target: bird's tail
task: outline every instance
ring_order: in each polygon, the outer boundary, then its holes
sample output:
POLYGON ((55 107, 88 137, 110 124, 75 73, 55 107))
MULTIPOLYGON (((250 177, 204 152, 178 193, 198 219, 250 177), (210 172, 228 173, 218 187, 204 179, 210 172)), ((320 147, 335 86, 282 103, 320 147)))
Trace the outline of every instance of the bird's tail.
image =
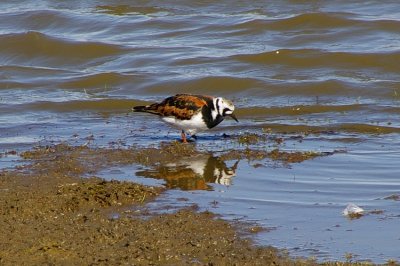
POLYGON ((160 115, 160 114, 157 108, 158 108, 158 104, 150 104, 152 105, 140 106, 136 106, 131 109, 135 112, 144 112, 154 114, 160 115))
POLYGON ((132 109, 132 111, 137 112, 146 112, 149 107, 150 106, 134 106, 132 109))

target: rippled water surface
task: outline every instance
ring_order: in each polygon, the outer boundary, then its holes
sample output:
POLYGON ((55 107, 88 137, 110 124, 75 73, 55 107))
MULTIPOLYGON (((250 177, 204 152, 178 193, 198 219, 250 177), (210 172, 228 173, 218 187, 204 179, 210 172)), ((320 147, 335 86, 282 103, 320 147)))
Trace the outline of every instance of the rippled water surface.
POLYGON ((127 1, 123 0, 73 1, 20 1, 2 0, 0 5, 0 167, 5 168, 14 166, 19 157, 9 151, 21 151, 37 145, 67 141, 73 144, 91 143, 102 146, 150 145, 179 138, 179 132, 169 128, 153 116, 129 112, 132 106, 161 99, 172 94, 184 92, 225 96, 235 102, 240 125, 229 119, 214 130, 198 134, 197 148, 211 152, 210 157, 195 158, 159 169, 149 169, 138 166, 104 171, 102 176, 163 184, 174 189, 154 204, 183 204, 178 198, 186 198, 229 219, 242 218, 249 221, 256 221, 272 230, 256 235, 260 243, 288 249, 293 256, 316 256, 319 260, 343 259, 347 252, 354 254, 356 259, 383 262, 389 259, 400 260, 400 212, 398 197, 400 189, 400 4, 396 1, 362 1, 355 3, 344 1, 253 1, 249 2, 209 1, 202 3, 183 1, 127 1), (302 151, 341 152, 296 164, 284 165, 266 159, 256 162, 223 160, 218 156, 221 152, 246 147, 222 137, 223 133, 238 137, 251 133, 268 136, 266 141, 249 145, 255 149, 302 151), (346 219, 341 213, 350 201, 372 213, 355 220, 346 219), (284 140, 281 145, 272 140, 278 137, 284 140))

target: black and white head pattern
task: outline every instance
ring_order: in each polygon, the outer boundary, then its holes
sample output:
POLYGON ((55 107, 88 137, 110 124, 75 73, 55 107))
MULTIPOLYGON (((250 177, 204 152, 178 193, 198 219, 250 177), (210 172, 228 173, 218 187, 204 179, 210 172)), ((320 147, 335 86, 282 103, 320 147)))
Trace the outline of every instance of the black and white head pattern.
POLYGON ((213 99, 214 110, 212 110, 212 114, 213 120, 217 120, 219 115, 220 118, 224 118, 226 116, 231 116, 233 113, 235 108, 232 102, 228 100, 221 97, 217 97, 213 99))

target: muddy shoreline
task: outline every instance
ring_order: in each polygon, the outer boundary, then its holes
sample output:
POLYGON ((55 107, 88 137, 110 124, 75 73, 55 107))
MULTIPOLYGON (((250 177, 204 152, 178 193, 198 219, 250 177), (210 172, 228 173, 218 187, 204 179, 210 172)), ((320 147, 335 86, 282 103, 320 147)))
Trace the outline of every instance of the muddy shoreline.
MULTIPOLYGON (((243 232, 258 232, 259 228, 243 224, 239 226, 228 223, 209 212, 200 212, 194 207, 189 207, 172 214, 152 214, 135 207, 143 206, 163 192, 165 188, 145 186, 130 182, 106 181, 96 177, 95 173, 100 169, 115 165, 133 164, 153 165, 199 154, 194 145, 182 145, 178 143, 173 143, 154 148, 105 149, 82 146, 75 147, 64 144, 38 148, 18 154, 25 159, 26 164, 11 170, 0 171, 0 202, 1 208, 0 233, 2 240, 0 244, 0 265, 118 265, 122 264, 133 265, 312 265, 317 263, 311 259, 291 259, 273 247, 258 247, 243 232)), ((314 153, 300 154, 289 154, 275 150, 270 153, 263 153, 256 151, 244 150, 225 154, 225 158, 253 158, 268 157, 290 163, 313 158, 320 155, 314 153)), ((336 263, 325 264, 340 265, 336 263)))

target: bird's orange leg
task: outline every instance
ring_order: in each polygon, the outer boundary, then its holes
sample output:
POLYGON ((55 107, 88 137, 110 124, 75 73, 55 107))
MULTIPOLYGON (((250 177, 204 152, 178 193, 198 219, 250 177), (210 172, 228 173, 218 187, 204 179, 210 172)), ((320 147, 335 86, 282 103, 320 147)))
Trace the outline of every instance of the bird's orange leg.
POLYGON ((186 133, 182 130, 181 134, 182 142, 183 143, 188 143, 187 140, 186 133))

